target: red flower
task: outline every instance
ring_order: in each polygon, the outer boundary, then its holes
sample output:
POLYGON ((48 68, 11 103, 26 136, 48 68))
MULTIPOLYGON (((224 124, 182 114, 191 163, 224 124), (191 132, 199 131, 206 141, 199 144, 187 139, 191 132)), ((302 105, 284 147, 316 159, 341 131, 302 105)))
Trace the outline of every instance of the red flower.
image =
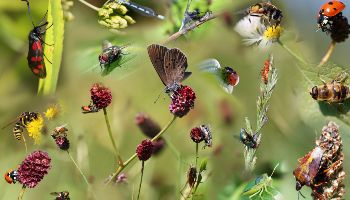
POLYGON ((192 140, 196 143, 201 143, 199 142, 203 141, 204 137, 203 138, 202 130, 198 127, 196 127, 192 129, 190 133, 190 136, 192 140))
POLYGON ((51 159, 47 153, 42 151, 34 151, 34 152, 27 156, 18 169, 18 176, 19 182, 25 186, 30 188, 34 188, 44 177, 48 172, 51 167, 50 163, 51 159))
POLYGON ((172 101, 169 107, 170 112, 174 114, 176 116, 181 118, 182 117, 186 115, 194 106, 194 102, 196 98, 195 92, 188 86, 183 86, 181 85, 178 89, 171 94, 171 99, 172 101))
POLYGON ((136 120, 135 118, 136 123, 143 133, 150 138, 152 138, 158 134, 161 130, 161 128, 159 124, 157 123, 146 114, 144 113, 138 113, 136 116, 136 120))
POLYGON ((68 150, 70 146, 70 144, 68 138, 63 136, 59 136, 55 138, 55 141, 58 147, 62 150, 68 150))
POLYGON ((112 95, 110 90, 102 85, 98 83, 95 83, 90 90, 91 94, 91 98, 93 102, 93 103, 98 109, 102 109, 105 108, 111 103, 112 99, 112 95))
POLYGON ((151 140, 147 139, 145 140, 143 140, 137 147, 136 152, 139 159, 139 160, 144 161, 148 160, 151 156, 153 152, 154 148, 154 146, 151 140))

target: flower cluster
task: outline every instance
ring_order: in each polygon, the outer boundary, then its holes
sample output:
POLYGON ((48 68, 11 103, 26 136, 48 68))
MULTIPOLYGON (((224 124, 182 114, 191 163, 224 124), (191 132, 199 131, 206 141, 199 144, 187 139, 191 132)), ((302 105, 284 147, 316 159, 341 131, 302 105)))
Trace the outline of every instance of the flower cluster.
POLYGON ((144 161, 148 160, 151 156, 153 152, 154 146, 151 140, 147 139, 145 139, 138 145, 136 149, 136 153, 139 159, 139 160, 144 161))
POLYGON ((350 31, 350 24, 348 23, 348 19, 344 16, 339 16, 333 20, 332 26, 329 32, 330 32, 330 37, 331 37, 333 41, 338 43, 343 42, 349 37, 350 31))
MULTIPOLYGON (((90 90, 92 103, 93 107, 97 109, 102 109, 107 107, 112 101, 112 95, 110 90, 108 89, 110 88, 105 87, 101 84, 99 83, 95 83, 91 88, 90 90)), ((89 107, 90 109, 90 106, 89 107)))
POLYGON ((181 118, 182 117, 186 115, 193 107, 194 109, 194 104, 196 97, 195 92, 188 86, 184 86, 180 85, 178 89, 171 94, 171 104, 169 105, 169 109, 171 113, 172 113, 176 116, 181 118))
POLYGON ((133 24, 137 22, 131 17, 125 14, 129 11, 128 10, 124 5, 120 4, 115 1, 110 1, 103 5, 103 7, 99 10, 98 14, 99 18, 98 22, 102 25, 108 28, 113 29, 122 29, 126 28, 129 24, 133 24))
POLYGON ((49 120, 51 120, 55 118, 59 115, 60 111, 60 106, 57 104, 51 106, 45 111, 47 112, 44 112, 45 117, 49 120))
POLYGON ((68 129, 63 125, 64 126, 57 127, 54 129, 51 135, 53 139, 54 139, 57 146, 62 150, 68 150, 70 146, 70 145, 69 141, 67 137, 67 133, 68 129))
POLYGON ((202 126, 192 128, 191 133, 190 131, 190 136, 192 140, 196 143, 199 143, 203 141, 205 142, 205 146, 203 147, 209 146, 207 147, 211 147, 212 145, 212 134, 208 126, 206 125, 200 125, 202 126))
POLYGON ((66 21, 70 21, 74 20, 75 17, 74 16, 70 10, 70 9, 74 4, 75 3, 71 0, 63 0, 61 1, 62 7, 64 18, 66 21))
POLYGON ((51 168, 51 159, 47 153, 42 151, 35 151, 28 155, 19 167, 17 171, 18 173, 18 181, 26 187, 33 188, 41 181, 51 168))

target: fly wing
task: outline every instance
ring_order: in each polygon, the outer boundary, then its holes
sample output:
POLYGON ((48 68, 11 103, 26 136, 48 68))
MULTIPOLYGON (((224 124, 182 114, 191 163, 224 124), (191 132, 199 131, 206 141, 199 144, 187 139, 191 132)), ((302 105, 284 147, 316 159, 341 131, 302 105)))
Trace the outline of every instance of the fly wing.
POLYGON ((167 85, 171 84, 175 82, 180 83, 185 77, 185 72, 187 68, 187 59, 185 54, 175 47, 174 49, 170 49, 165 55, 164 60, 164 67, 165 73, 167 77, 167 81, 166 83, 167 85))
POLYGON ((200 66, 200 70, 206 72, 215 73, 219 71, 219 68, 221 68, 220 63, 219 64, 218 60, 214 59, 209 59, 204 61, 198 66, 200 66))
POLYGON ((107 40, 104 40, 102 44, 102 48, 103 52, 104 50, 109 48, 113 46, 112 43, 107 40))
POLYGON ((34 74, 35 75, 40 78, 45 78, 46 76, 46 71, 43 54, 43 47, 40 40, 30 40, 29 43, 29 49, 27 58, 29 67, 34 74))
POLYGON ((153 45, 148 46, 147 50, 148 50, 149 57, 151 61, 154 68, 155 69, 164 85, 167 85, 168 82, 164 67, 164 59, 166 52, 170 51, 169 50, 167 47, 155 44, 151 44, 153 45))

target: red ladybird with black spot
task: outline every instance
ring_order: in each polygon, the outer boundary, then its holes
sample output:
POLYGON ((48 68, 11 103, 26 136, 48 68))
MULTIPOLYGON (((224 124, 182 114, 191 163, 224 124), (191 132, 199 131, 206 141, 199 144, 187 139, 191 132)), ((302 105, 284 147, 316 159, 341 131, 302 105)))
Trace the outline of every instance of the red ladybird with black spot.
POLYGON ((328 2, 322 5, 319 11, 318 20, 318 25, 322 30, 323 31, 327 30, 327 25, 330 25, 334 17, 342 16, 342 12, 345 8, 346 7, 344 3, 340 1, 328 1, 328 2))
POLYGON ((12 184, 12 183, 15 184, 18 180, 18 174, 17 170, 11 170, 7 171, 4 175, 4 177, 7 183, 12 184))
MULTIPOLYGON (((28 63, 29 67, 34 74, 36 76, 40 78, 45 78, 46 76, 46 69, 44 61, 43 43, 44 45, 45 43, 43 39, 42 39, 47 29, 44 28, 48 25, 48 24, 47 20, 46 22, 42 22, 38 25, 34 25, 33 21, 32 23, 34 28, 30 31, 28 38, 29 42, 29 48, 27 58, 28 63)), ((30 16, 30 9, 28 0, 21 0, 27 2, 28 10, 30 16)), ((43 19, 46 17, 47 11, 45 15, 43 19)))

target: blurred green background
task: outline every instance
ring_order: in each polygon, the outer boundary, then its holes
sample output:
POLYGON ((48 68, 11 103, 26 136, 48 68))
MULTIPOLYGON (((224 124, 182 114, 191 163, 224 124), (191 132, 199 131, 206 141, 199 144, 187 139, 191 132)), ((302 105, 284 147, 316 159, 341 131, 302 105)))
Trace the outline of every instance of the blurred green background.
MULTIPOLYGON (((149 60, 146 49, 149 44, 160 43, 166 39, 169 22, 140 16, 132 13, 137 22, 126 29, 124 34, 115 34, 97 23, 97 13, 75 0, 71 11, 76 19, 65 24, 65 34, 63 58, 56 95, 43 97, 36 95, 38 79, 28 69, 26 57, 28 46, 27 36, 32 27, 27 15, 25 2, 7 1, 0 1, 0 125, 4 125, 24 111, 33 111, 42 112, 53 103, 59 102, 63 108, 59 118, 47 123, 49 134, 54 127, 67 123, 71 145, 70 151, 89 178, 99 199, 130 199, 137 194, 141 166, 141 162, 135 161, 124 171, 128 177, 127 184, 104 185, 105 178, 114 171, 116 167, 102 112, 84 115, 80 111, 80 106, 89 104, 90 98, 89 89, 94 82, 101 82, 112 90, 113 98, 112 104, 108 108, 111 125, 123 158, 126 159, 134 153, 136 147, 145 137, 135 124, 135 115, 139 112, 146 112, 163 127, 172 117, 168 110, 169 99, 163 95, 157 103, 153 103, 162 90, 163 86, 149 60), (98 71, 86 72, 86 70, 98 64, 98 55, 86 56, 100 47, 105 38, 119 45, 131 43, 130 51, 137 56, 124 66, 115 70, 109 76, 101 77, 98 71)), ((209 124, 213 132, 213 148, 200 149, 200 158, 208 158, 209 179, 200 186, 197 199, 231 199, 237 187, 250 178, 243 175, 244 168, 243 145, 234 137, 244 125, 244 117, 248 117, 255 123, 256 109, 256 99, 259 92, 260 70, 269 53, 254 48, 243 46, 240 36, 233 31, 233 27, 228 26, 219 18, 209 22, 166 46, 179 48, 188 56, 189 70, 194 74, 184 82, 195 90, 197 97, 194 109, 186 116, 177 120, 164 136, 172 142, 183 159, 180 169, 177 158, 168 147, 159 155, 146 162, 141 199, 180 199, 180 190, 186 181, 186 171, 194 162, 195 146, 189 136, 190 129, 201 124, 209 124), (199 62, 208 58, 216 58, 225 66, 232 66, 240 76, 240 82, 231 95, 225 93, 219 86, 215 78, 209 74, 201 73, 197 66, 199 62), (233 110, 234 122, 228 125, 223 121, 219 106, 221 101, 228 101, 233 110)), ((322 116, 318 103, 312 100, 308 93, 312 85, 308 85, 297 66, 297 61, 279 46, 275 45, 268 51, 274 53, 275 65, 279 74, 279 81, 270 103, 269 122, 263 129, 262 143, 257 152, 258 157, 255 174, 270 173, 276 164, 281 163, 274 184, 286 199, 298 199, 292 172, 297 165, 297 160, 313 148, 322 128, 330 120, 336 121, 340 127, 343 144, 350 143, 349 125, 333 117, 322 116)), ((288 1, 278 1, 278 6, 283 10, 284 18, 282 24, 285 30, 281 40, 311 63, 318 63, 330 42, 329 36, 321 32, 316 32, 316 14, 322 2, 288 1)), ((46 133, 40 145, 34 145, 32 139, 27 139, 29 152, 39 149, 47 151, 52 158, 52 169, 37 187, 26 191, 23 199, 53 199, 49 192, 68 190, 72 199, 88 199, 89 195, 85 184, 66 153, 58 150, 50 136, 46 133)), ((23 144, 15 140, 12 134, 12 127, 0 130, 0 172, 3 173, 18 166, 26 155, 23 144)), ((255 2, 213 0, 211 10, 215 13, 226 10, 232 14, 235 23, 241 16, 234 14, 255 2)), ((330 60, 340 65, 349 66, 349 41, 338 45, 330 60)), ((0 181, 0 199, 16 199, 20 190, 20 185, 9 185, 4 181, 0 181)), ((31 1, 31 8, 34 20, 39 22, 47 7, 47 0, 31 1)), ((161 14, 166 13, 168 1, 151 0, 146 2, 138 1, 155 9, 161 14)), ((349 174, 349 158, 350 148, 344 144, 345 159, 344 164, 345 172, 349 174)), ((310 189, 305 187, 301 191, 310 200, 310 189)), ((89 2, 100 7, 104 2, 96 0, 89 2)), ((350 183, 348 177, 345 181, 346 191, 350 183)), ((343 14, 349 17, 349 8, 343 14)), ((350 193, 346 192, 345 200, 350 197, 350 193)))

